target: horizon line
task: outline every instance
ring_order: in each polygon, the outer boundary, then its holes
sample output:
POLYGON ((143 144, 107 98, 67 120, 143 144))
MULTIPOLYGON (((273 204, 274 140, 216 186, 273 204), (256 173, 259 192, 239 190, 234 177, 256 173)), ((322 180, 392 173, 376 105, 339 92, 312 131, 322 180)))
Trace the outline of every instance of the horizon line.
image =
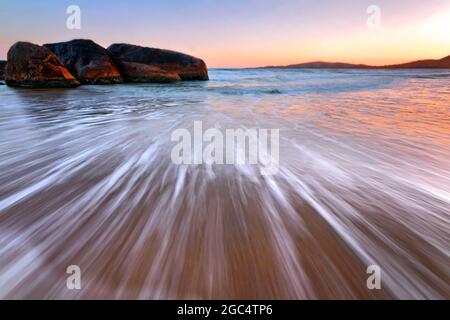
MULTIPOLYGON (((433 60, 438 61, 450 57, 450 53, 442 57, 418 57, 413 60, 406 61, 393 63, 375 64, 368 63, 362 62, 351 62, 331 60, 314 60, 314 59, 291 63, 281 64, 270 64, 270 63, 262 65, 256 66, 217 66, 207 67, 210 69, 249 69, 268 68, 275 67, 273 68, 293 66, 297 65, 318 63, 335 64, 345 64, 358 66, 363 66, 379 68, 397 65, 412 63, 422 61, 433 60)), ((154 48, 179 52, 191 55, 190 52, 178 51, 178 49, 166 48, 161 48, 154 46, 151 47, 154 48)), ((79 39, 83 39, 90 40, 96 42, 92 39, 82 38, 82 37, 60 42, 66 42, 79 39)), ((205 61, 208 66, 207 60, 201 56, 197 55, 192 55, 205 61)), ((7 61, 7 51, 4 59, 0 54, 0 61, 7 61)), ((146 45, 140 44, 131 44, 133 45, 142 46, 146 45)), ((20 42, 24 40, 19 40, 15 42, 20 42)), ((36 44, 41 46, 45 44, 36 44)), ((24 42, 30 42, 25 40, 24 42)))

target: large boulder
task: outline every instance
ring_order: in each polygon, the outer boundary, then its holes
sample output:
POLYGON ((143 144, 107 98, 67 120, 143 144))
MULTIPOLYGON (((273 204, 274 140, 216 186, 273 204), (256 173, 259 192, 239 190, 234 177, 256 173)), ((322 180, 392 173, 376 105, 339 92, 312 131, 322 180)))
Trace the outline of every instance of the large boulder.
POLYGON ((4 74, 6 66, 6 61, 0 61, 0 80, 4 80, 4 74))
POLYGON ((123 63, 135 63, 148 65, 153 67, 157 67, 164 71, 177 73, 182 80, 208 80, 208 70, 204 61, 195 57, 174 51, 151 48, 127 44, 113 44, 107 49, 118 64, 123 63))
POLYGON ((118 61, 117 64, 124 81, 128 82, 143 83, 166 83, 175 82, 181 80, 180 76, 176 72, 172 72, 166 71, 158 67, 139 63, 118 61))
POLYGON ((75 78, 67 69, 52 51, 44 47, 26 42, 17 42, 9 49, 7 57, 8 63, 6 64, 5 79, 7 85, 16 87, 35 88, 55 88, 60 87, 65 88, 77 86, 81 84, 75 78))
POLYGON ((71 41, 43 45, 54 52, 73 75, 83 84, 107 84, 122 83, 122 78, 118 69, 109 55, 108 51, 91 40, 78 39, 71 41))

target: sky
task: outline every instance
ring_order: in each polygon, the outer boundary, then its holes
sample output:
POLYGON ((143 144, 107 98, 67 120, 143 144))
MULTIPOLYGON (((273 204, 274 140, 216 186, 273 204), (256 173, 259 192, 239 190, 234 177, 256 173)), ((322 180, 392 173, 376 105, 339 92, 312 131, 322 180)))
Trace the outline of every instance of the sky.
POLYGON ((272 65, 283 65, 313 61, 360 63, 379 65, 403 62, 426 58, 441 58, 450 54, 450 0, 332 0, 132 0, 70 0, 0 0, 0 59, 4 60, 11 45, 17 41, 28 41, 39 44, 64 41, 76 38, 89 38, 106 47, 116 41, 181 51, 204 59, 209 67, 248 67, 272 65), (69 16, 66 11, 69 5, 78 5, 81 11, 81 29, 69 30, 65 24, 69 16), (380 10, 380 20, 373 20, 372 12, 367 14, 367 8, 375 4, 380 10), (380 22, 377 28, 367 24, 368 19, 380 22))

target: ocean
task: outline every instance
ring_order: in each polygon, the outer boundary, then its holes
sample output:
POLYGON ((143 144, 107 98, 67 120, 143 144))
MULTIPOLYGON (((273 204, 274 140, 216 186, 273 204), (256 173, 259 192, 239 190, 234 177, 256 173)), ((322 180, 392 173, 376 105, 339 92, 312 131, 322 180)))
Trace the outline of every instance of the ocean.
POLYGON ((329 70, 211 69, 209 82, 99 86, 85 86, 69 90, 24 90, 0 86, 0 298, 85 299, 89 298, 164 299, 341 299, 450 298, 450 70, 329 70), (204 164, 178 165, 171 162, 172 132, 183 127, 191 131, 195 122, 201 122, 204 129, 279 129, 279 171, 273 175, 263 175, 255 164, 204 164), (81 271, 81 290, 69 290, 66 285, 68 266, 77 265, 81 271), (380 288, 369 288, 370 266, 377 266, 381 272, 380 288))

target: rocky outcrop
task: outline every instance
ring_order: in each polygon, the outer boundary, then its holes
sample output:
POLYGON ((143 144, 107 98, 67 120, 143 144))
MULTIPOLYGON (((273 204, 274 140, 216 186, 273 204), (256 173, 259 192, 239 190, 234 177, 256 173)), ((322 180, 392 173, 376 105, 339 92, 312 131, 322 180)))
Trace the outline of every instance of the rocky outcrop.
MULTIPOLYGON (((107 49, 118 65, 127 66, 126 63, 134 63, 146 65, 159 68, 163 71, 173 73, 177 73, 181 80, 208 80, 208 70, 204 61, 189 55, 173 51, 138 46, 127 44, 113 44, 107 49)), ((138 68, 134 65, 137 71, 138 68)))
POLYGON ((208 80, 208 70, 204 61, 189 55, 173 51, 138 46, 126 44, 113 44, 106 50, 91 40, 78 39, 66 42, 48 44, 41 46, 25 42, 18 42, 11 47, 8 53, 8 63, 0 61, 0 81, 2 77, 2 70, 5 69, 4 76, 7 85, 19 87, 36 88, 75 87, 81 84, 112 84, 124 82, 153 83, 168 83, 183 80, 208 80))
POLYGON ((9 49, 7 57, 8 62, 6 66, 5 75, 5 80, 7 85, 16 87, 35 88, 52 88, 61 87, 65 88, 77 86, 81 84, 75 78, 67 69, 52 51, 44 47, 26 42, 18 42, 9 49))
POLYGON ((73 75, 83 84, 107 84, 122 83, 122 78, 118 69, 109 54, 107 50, 102 47, 91 40, 78 39, 70 41, 43 45, 54 52, 73 75))
POLYGON ((118 61, 117 64, 124 81, 128 82, 141 83, 166 83, 175 82, 181 80, 180 76, 175 72, 164 71, 164 70, 158 67, 148 65, 140 63, 124 62, 118 61))
POLYGON ((4 74, 6 66, 6 61, 0 61, 0 81, 3 80, 4 80, 4 74))

